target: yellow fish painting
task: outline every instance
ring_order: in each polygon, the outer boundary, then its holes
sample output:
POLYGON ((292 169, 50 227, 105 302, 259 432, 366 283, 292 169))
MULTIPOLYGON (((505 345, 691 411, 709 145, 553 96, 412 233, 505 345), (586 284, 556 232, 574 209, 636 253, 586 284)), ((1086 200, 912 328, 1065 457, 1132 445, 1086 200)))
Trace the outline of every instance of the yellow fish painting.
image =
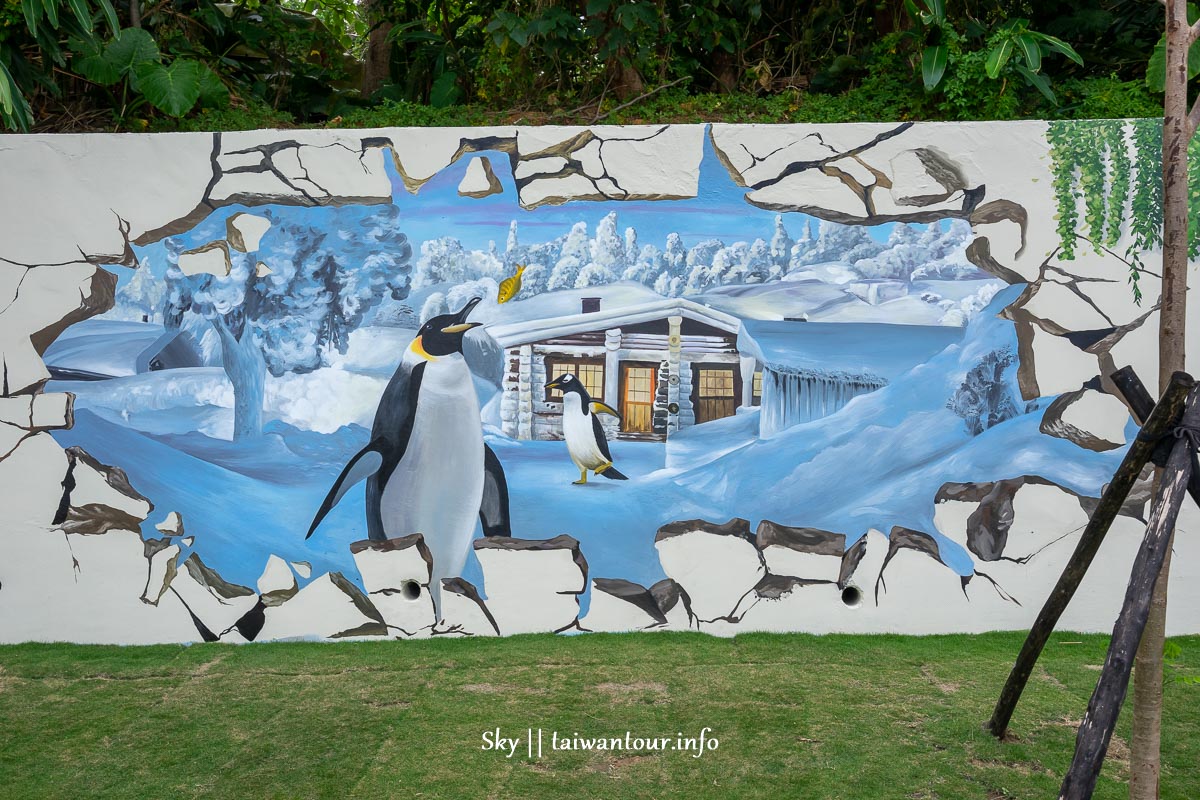
POLYGON ((497 303, 502 304, 510 300, 520 292, 521 288, 521 276, 527 265, 518 265, 516 267, 516 273, 501 282, 498 289, 497 303))

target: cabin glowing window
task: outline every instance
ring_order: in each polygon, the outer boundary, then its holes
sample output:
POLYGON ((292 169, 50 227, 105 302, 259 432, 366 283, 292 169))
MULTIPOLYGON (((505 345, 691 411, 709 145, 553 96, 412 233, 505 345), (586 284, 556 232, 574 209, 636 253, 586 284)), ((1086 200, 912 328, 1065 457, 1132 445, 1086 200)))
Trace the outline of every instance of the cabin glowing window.
POLYGON ((752 406, 760 406, 762 401, 762 371, 760 370, 754 372, 753 377, 752 400, 752 406))
MULTIPOLYGON (((577 377, 593 400, 604 401, 604 359, 546 359, 548 381, 569 373, 577 377)), ((547 402, 561 402, 564 393, 557 389, 548 389, 546 398, 547 402)))
POLYGON ((693 407, 697 424, 734 415, 737 403, 737 386, 733 367, 715 366, 701 366, 697 365, 694 370, 694 398, 693 407))

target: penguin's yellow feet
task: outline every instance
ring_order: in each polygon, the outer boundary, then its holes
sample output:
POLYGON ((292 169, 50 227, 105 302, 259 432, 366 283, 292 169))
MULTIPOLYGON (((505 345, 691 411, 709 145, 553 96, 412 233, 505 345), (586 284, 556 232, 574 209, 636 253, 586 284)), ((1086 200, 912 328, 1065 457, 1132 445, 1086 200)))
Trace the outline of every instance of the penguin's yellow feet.
POLYGON ((582 468, 581 473, 581 478, 578 480, 573 482, 573 485, 586 485, 587 481, 587 470, 582 468))
POLYGON ((595 470, 594 471, 596 475, 600 475, 607 470, 613 466, 613 462, 607 462, 595 470))

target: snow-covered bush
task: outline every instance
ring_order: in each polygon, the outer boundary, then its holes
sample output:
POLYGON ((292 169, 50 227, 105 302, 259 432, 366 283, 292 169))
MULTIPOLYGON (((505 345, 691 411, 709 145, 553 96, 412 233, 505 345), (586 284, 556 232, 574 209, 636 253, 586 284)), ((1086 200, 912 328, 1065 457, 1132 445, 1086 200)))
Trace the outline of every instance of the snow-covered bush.
POLYGON ((433 317, 448 313, 448 306, 445 294, 441 292, 434 292, 429 295, 422 306, 419 316, 419 322, 423 324, 433 317))

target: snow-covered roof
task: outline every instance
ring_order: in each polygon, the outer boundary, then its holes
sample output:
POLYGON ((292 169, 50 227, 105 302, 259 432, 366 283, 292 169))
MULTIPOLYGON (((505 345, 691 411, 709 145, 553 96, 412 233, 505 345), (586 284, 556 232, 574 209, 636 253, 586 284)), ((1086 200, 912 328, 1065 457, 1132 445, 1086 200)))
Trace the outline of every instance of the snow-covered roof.
POLYGON ((663 296, 640 283, 628 280, 615 283, 578 289, 561 289, 540 292, 531 297, 502 304, 485 301, 472 312, 470 319, 497 326, 513 324, 534 319, 573 315, 580 312, 582 299, 586 297, 600 298, 602 308, 611 309, 661 300, 663 296))
POLYGON ((890 381, 960 340, 964 332, 962 328, 951 326, 898 325, 875 323, 834 323, 744 320, 737 341, 738 351, 755 357, 768 368, 778 372, 843 373, 879 377, 890 381))
POLYGON ((46 364, 58 372, 99 377, 123 377, 138 374, 139 357, 153 348, 156 352, 165 346, 163 326, 155 324, 125 321, 101 320, 87 320, 74 326, 47 348, 44 358, 46 364))
POLYGON ((683 298, 662 298, 651 301, 605 309, 602 304, 599 311, 525 320, 507 324, 487 325, 487 333, 503 347, 511 347, 540 341, 549 338, 591 331, 598 331, 679 316, 733 333, 738 333, 740 320, 733 316, 683 298))

